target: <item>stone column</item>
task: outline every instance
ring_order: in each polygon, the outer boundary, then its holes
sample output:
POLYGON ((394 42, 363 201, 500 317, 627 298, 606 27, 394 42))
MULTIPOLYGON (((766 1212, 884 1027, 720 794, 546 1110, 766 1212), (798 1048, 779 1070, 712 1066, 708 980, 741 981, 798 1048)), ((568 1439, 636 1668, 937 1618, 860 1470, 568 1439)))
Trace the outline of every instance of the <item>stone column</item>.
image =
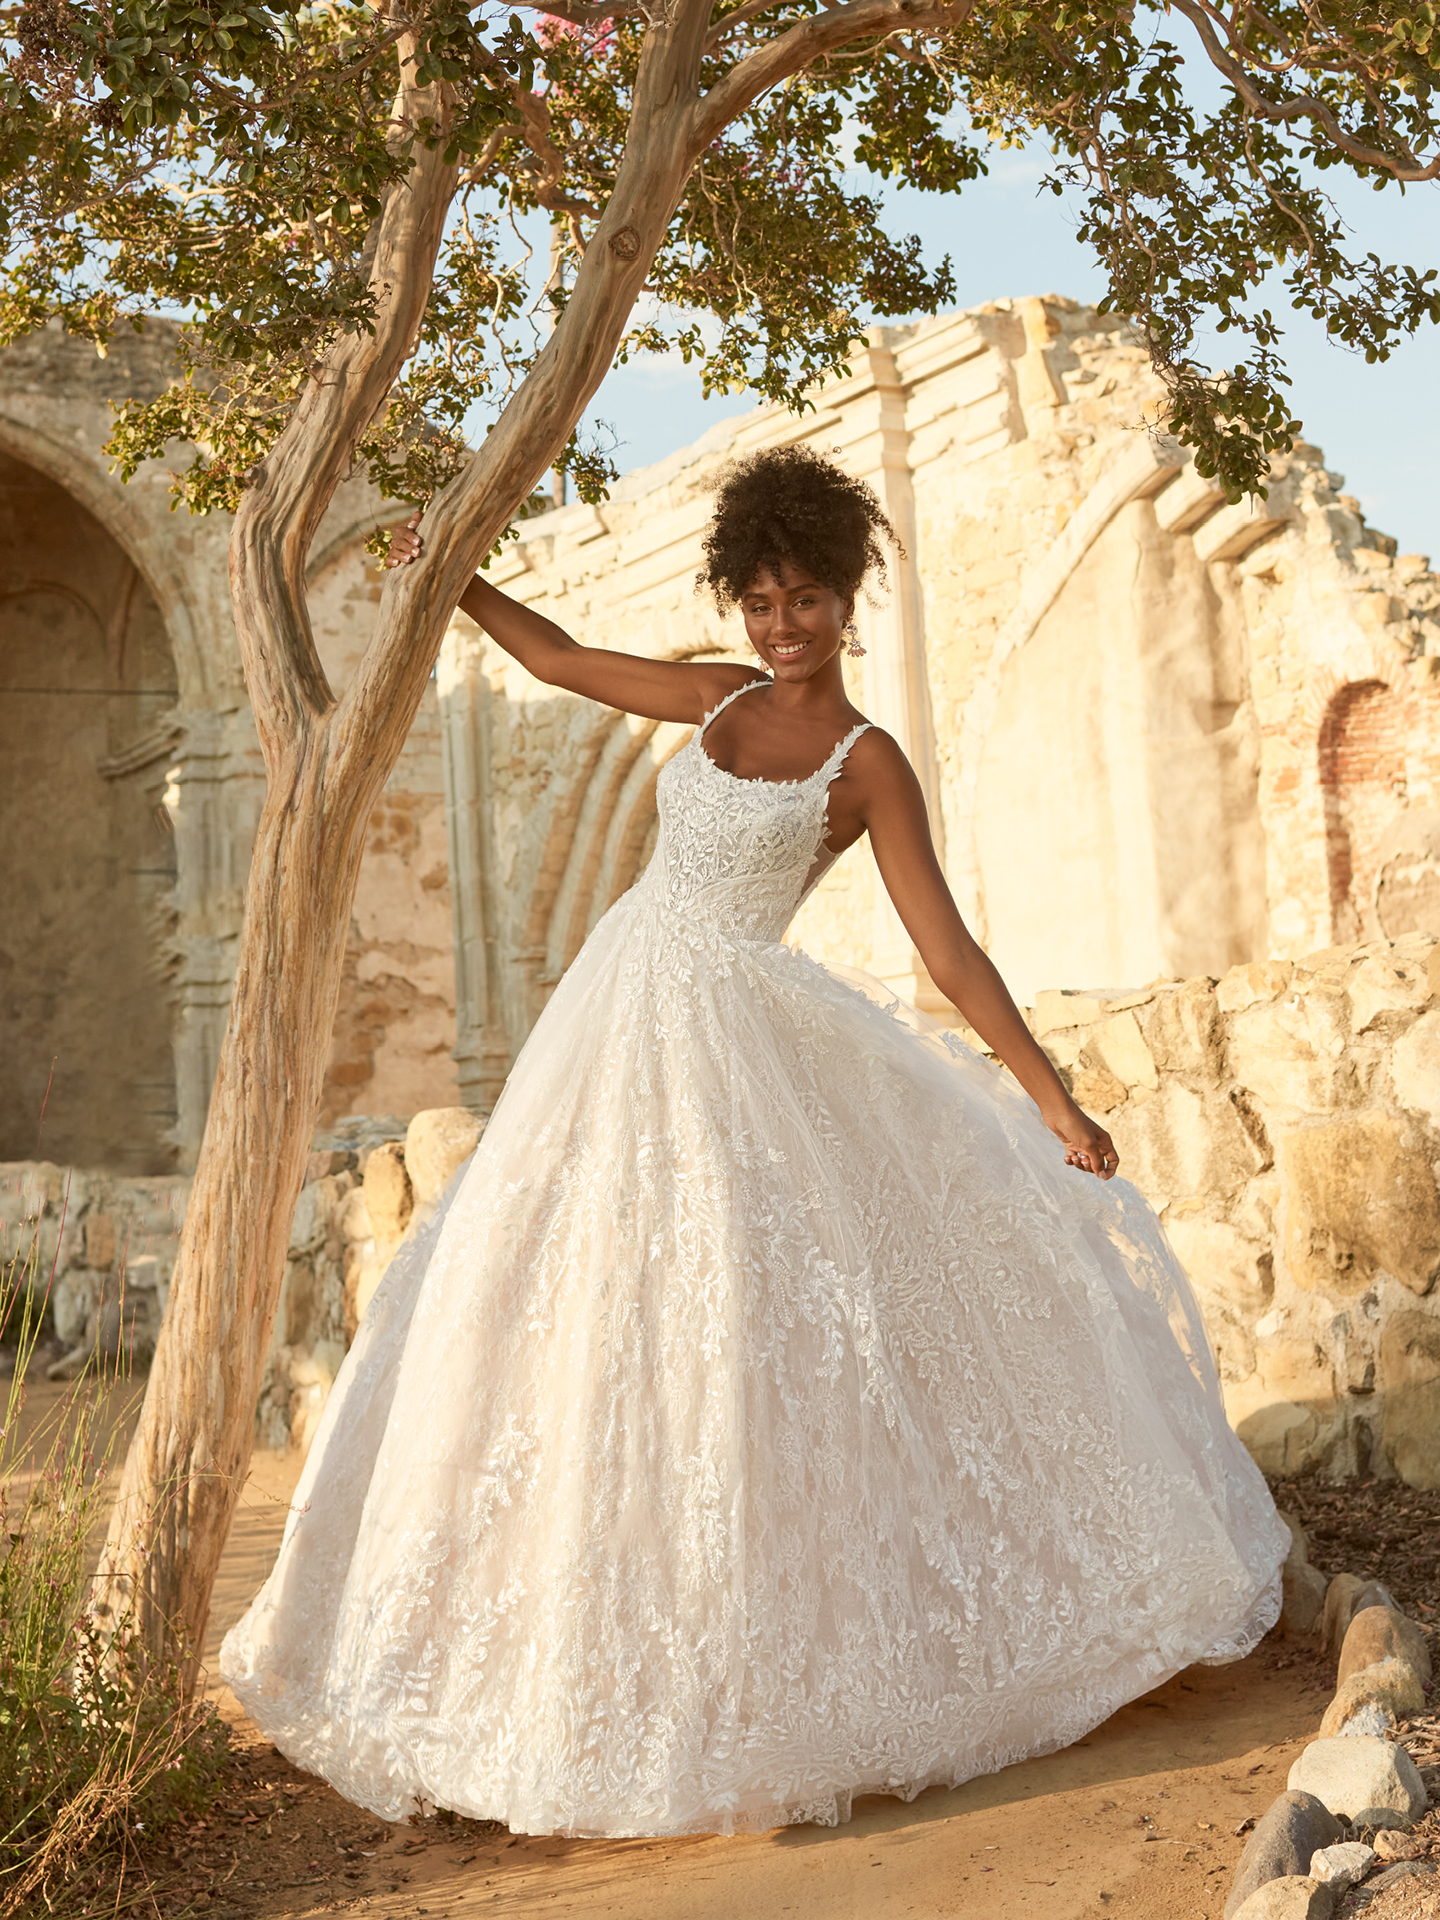
POLYGON ((454 1051, 462 1104, 487 1117, 498 1098, 512 1064, 512 1053, 501 1011, 497 952, 498 918, 493 897, 496 856, 493 830, 490 767, 490 685, 484 669, 485 638, 469 620, 458 616, 446 633, 437 667, 454 939, 457 1041, 454 1051))
MULTIPOLYGON (((842 449, 847 467, 873 487, 893 525, 904 553, 888 554, 889 592, 873 607, 862 597, 856 608, 856 620, 867 654, 862 668, 867 715, 898 741, 914 768, 922 788, 939 859, 944 864, 943 822, 926 664, 922 606, 916 557, 916 516, 907 419, 907 390, 899 375, 885 328, 872 330, 868 348, 855 356, 853 377, 839 386, 833 403, 841 408, 842 449)), ((877 876, 870 970, 904 1001, 940 1019, 954 1022, 954 1010, 939 992, 877 876)))
POLYGON ((176 834, 174 1045, 177 1107, 175 1134, 182 1168, 193 1169, 200 1145, 229 1008, 253 840, 264 795, 265 775, 248 706, 181 709, 184 737, 167 767, 164 801, 176 834))

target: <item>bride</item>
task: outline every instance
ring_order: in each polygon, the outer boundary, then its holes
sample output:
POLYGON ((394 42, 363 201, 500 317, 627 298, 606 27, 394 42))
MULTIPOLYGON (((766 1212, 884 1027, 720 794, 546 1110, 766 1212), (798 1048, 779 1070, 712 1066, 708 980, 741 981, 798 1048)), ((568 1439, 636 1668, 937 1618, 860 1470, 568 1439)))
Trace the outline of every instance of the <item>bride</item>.
MULTIPOLYGON (((899 747, 848 702, 840 664, 857 594, 892 532, 871 491, 810 451, 792 446, 738 461, 721 484, 702 575, 724 610, 738 605, 758 666, 665 662, 588 648, 476 577, 462 607, 541 682, 696 732, 659 774, 659 842, 648 870, 593 931, 523 1048, 476 1152, 433 1217, 393 1261, 335 1384, 302 1478, 274 1572, 222 1648, 222 1671, 253 1719, 287 1756, 388 1820, 438 1806, 535 1834, 656 1835, 847 1820, 855 1793, 914 1795, 1065 1745, 1190 1662, 1241 1658, 1276 1619, 1286 1536, 1259 1474, 1228 1427, 1196 1303, 1149 1207, 1121 1181, 1111 1137, 1077 1107, 957 913, 932 850, 921 790, 899 747), (862 834, 932 979, 1010 1072, 782 943, 787 924, 816 878, 862 834)), ((396 537, 392 565, 420 552, 414 521, 396 537)))

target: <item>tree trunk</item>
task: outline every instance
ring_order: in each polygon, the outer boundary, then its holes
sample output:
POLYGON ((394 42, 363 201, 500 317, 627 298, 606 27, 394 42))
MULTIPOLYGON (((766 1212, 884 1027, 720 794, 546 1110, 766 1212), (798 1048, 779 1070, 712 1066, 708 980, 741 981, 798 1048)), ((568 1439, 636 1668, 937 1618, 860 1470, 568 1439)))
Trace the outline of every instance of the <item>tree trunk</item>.
POLYGON ((291 1223, 320 1098, 364 837, 365 811, 340 826, 323 800, 322 759, 311 739, 286 784, 272 777, 252 860, 232 1007, 182 1238, 180 1260, 99 1572, 94 1613, 105 1631, 181 1663, 187 1693, 195 1683, 213 1581, 250 1455, 256 1404, 283 1276, 291 1223))
MULTIPOLYGON (((282 1284, 291 1224, 319 1105, 367 819, 412 725, 452 609, 466 581, 565 443, 609 365, 694 160, 691 120, 710 0, 680 0, 671 17, 651 29, 617 188, 584 257, 571 299, 546 348, 468 468, 427 513, 424 560, 388 576, 372 641, 338 705, 315 653, 305 602, 304 569, 311 536, 365 428, 409 353, 428 294, 455 171, 424 150, 381 218, 372 281, 380 290, 375 331, 340 341, 245 494, 232 538, 232 586, 247 682, 267 767, 267 795, 252 859, 233 1000, 164 1324, 97 1576, 91 1610, 104 1632, 179 1664, 187 1690, 195 1685, 215 1575, 252 1448, 255 1406, 282 1284)), ((435 97, 405 94, 398 112, 438 114, 435 97)))

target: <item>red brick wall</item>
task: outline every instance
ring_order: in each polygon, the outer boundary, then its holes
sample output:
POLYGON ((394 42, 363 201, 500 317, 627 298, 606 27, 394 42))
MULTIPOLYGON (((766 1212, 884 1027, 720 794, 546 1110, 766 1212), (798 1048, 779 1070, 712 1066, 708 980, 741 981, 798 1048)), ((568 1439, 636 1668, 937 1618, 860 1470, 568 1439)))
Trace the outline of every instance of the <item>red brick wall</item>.
POLYGON ((1373 906, 1380 840, 1386 828, 1410 803, 1429 804, 1440 770, 1440 701, 1434 688, 1417 688, 1404 681, 1397 688, 1372 680, 1343 686, 1330 701, 1319 735, 1319 775, 1324 808, 1333 940, 1338 943, 1382 937, 1373 906))

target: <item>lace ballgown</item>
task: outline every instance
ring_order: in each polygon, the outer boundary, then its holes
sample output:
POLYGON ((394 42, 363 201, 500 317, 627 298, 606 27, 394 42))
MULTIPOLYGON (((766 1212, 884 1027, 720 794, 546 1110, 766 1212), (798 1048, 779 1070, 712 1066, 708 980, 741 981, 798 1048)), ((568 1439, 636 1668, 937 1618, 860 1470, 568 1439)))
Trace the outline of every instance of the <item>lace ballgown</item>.
POLYGON ((536 1023, 479 1146, 437 1215, 392 1264, 331 1393, 269 1581, 222 1647, 222 1671, 255 1721, 289 1758, 389 1820, 435 1804, 532 1833, 651 1835, 845 1820, 853 1793, 913 1794, 1067 1744, 1188 1662, 1239 1658, 1275 1620, 1286 1536, 1257 1471, 1228 1427, 1191 1290, 1139 1194, 1071 1171, 1026 1097, 986 1061, 780 942, 823 853, 827 794, 859 727, 809 780, 784 784, 727 775, 693 737, 659 776, 660 843, 648 871, 600 922, 536 1023))

